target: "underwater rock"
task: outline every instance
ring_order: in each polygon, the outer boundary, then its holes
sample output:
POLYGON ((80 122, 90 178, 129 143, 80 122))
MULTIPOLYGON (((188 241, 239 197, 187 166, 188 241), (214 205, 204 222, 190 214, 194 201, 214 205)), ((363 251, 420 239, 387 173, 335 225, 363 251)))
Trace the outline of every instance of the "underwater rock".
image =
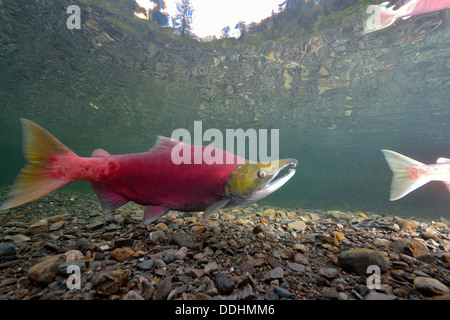
POLYGON ((428 277, 419 277, 421 276, 414 278, 414 285, 417 289, 420 292, 426 296, 432 296, 449 294, 450 293, 450 289, 445 285, 441 282, 435 279, 428 277))
POLYGON ((29 278, 41 284, 49 284, 55 278, 58 273, 58 266, 66 262, 67 257, 63 253, 58 255, 52 256, 47 257, 43 260, 32 267, 28 272, 29 278))
POLYGON ((42 219, 32 224, 28 227, 28 231, 33 234, 45 233, 48 232, 48 222, 46 219, 42 219))
POLYGON ((99 294, 106 295, 110 295, 115 294, 119 292, 120 288, 124 286, 132 274, 131 270, 125 269, 117 269, 119 270, 107 271, 102 271, 95 274, 94 275, 91 282, 92 284, 92 288, 96 290, 99 294))
POLYGON ((380 251, 370 249, 362 248, 355 248, 344 251, 337 256, 339 264, 345 271, 354 273, 358 275, 366 275, 367 269, 370 265, 376 265, 380 268, 381 272, 385 272, 388 270, 389 262, 385 257, 380 251))
POLYGON ((13 260, 16 258, 16 248, 10 243, 0 243, 0 262, 8 261, 13 260))
POLYGON ((188 248, 192 248, 194 245, 193 241, 190 235, 183 231, 179 231, 181 232, 177 232, 173 233, 171 238, 170 242, 182 247, 184 246, 188 248))

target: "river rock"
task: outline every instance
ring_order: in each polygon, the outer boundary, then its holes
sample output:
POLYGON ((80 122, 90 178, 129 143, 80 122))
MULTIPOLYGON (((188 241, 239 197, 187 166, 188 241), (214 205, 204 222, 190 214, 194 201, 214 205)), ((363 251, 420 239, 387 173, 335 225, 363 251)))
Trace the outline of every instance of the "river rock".
POLYGON ((355 248, 344 251, 337 256, 339 264, 345 271, 354 273, 358 275, 366 275, 367 269, 370 265, 376 265, 380 268, 381 272, 385 272, 388 270, 389 262, 380 251, 376 250, 369 249, 363 248, 355 248))
POLYGON ((416 221, 409 219, 397 218, 396 220, 396 224, 402 229, 411 229, 416 228, 418 227, 418 223, 416 221))
POLYGON ((10 243, 0 243, 0 262, 8 261, 13 260, 16 258, 16 248, 10 243))
POLYGON ((131 248, 127 247, 123 247, 125 248, 118 248, 114 249, 111 253, 111 258, 117 261, 117 262, 121 262, 125 261, 130 260, 132 259, 135 253, 134 252, 131 248))
POLYGON ((180 232, 174 232, 172 235, 170 242, 175 244, 181 247, 184 246, 188 248, 192 248, 194 245, 193 241, 190 235, 183 231, 178 231, 180 232))
POLYGON ((234 289, 234 283, 226 275, 221 272, 217 272, 215 280, 215 285, 217 289, 220 294, 230 294, 234 289))
POLYGON ((96 290, 100 294, 105 295, 109 295, 118 293, 121 287, 125 286, 128 280, 132 274, 131 270, 125 269, 120 269, 116 270, 109 271, 111 270, 104 271, 94 274, 91 282, 92 284, 92 288, 96 290))
POLYGON ((28 231, 33 234, 45 233, 48 232, 48 222, 46 219, 42 219, 32 224, 28 227, 28 231))
POLYGON ((51 256, 47 257, 35 265, 29 270, 28 275, 31 279, 39 283, 43 284, 47 284, 53 281, 58 273, 58 266, 66 262, 66 255, 62 254, 51 256))
POLYGON ((427 277, 419 277, 421 276, 414 278, 414 286, 416 287, 419 292, 426 296, 433 296, 449 294, 450 293, 450 289, 445 285, 441 282, 433 278, 427 277))

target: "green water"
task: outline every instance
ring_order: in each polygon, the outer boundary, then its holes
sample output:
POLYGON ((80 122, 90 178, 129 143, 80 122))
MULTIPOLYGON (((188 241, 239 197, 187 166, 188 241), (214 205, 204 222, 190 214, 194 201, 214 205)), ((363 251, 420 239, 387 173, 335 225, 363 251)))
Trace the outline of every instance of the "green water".
MULTIPOLYGON (((222 40, 206 43, 171 35, 169 31, 133 17, 133 1, 81 2, 82 22, 81 30, 67 30, 66 25, 68 1, 0 1, 0 155, 2 170, 0 186, 9 186, 24 164, 19 117, 27 118, 44 127, 80 156, 88 156, 95 148, 102 148, 113 154, 141 152, 152 148, 157 135, 169 136, 177 127, 192 130, 194 121, 202 121, 204 129, 280 129, 280 158, 296 158, 299 162, 296 175, 277 192, 259 202, 263 204, 294 208, 361 211, 402 216, 436 217, 449 215, 450 195, 442 182, 432 182, 395 202, 389 202, 391 173, 380 150, 384 148, 396 151, 425 163, 434 163, 438 157, 449 157, 450 115, 450 10, 443 11, 409 19, 376 33, 362 35, 361 11, 368 2, 347 2, 341 7, 332 6, 336 11, 320 11, 304 25, 291 26, 293 14, 280 15, 239 40, 222 40)), ((82 182, 64 187, 91 192, 89 184, 82 182)), ((334 1, 321 1, 323 6, 334 1)))

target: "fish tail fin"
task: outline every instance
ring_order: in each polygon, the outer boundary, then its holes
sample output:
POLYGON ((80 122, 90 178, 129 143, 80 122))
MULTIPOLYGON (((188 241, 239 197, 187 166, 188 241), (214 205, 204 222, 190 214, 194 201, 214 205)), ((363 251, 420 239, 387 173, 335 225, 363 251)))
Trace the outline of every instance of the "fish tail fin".
POLYGON ((430 181, 430 179, 426 177, 418 175, 417 179, 412 179, 409 172, 408 168, 412 166, 423 166, 424 164, 415 160, 395 152, 388 150, 383 149, 382 151, 384 155, 389 166, 393 173, 393 177, 391 186, 390 199, 392 201, 399 199, 430 181))
POLYGON ((60 155, 74 153, 47 131, 33 122, 27 119, 21 118, 23 137, 23 151, 27 162, 24 168, 19 173, 8 194, 7 199, 0 207, 0 210, 6 210, 38 199, 48 194, 73 181, 74 180, 63 176, 57 177, 51 174, 52 165, 51 160, 56 155, 60 155))

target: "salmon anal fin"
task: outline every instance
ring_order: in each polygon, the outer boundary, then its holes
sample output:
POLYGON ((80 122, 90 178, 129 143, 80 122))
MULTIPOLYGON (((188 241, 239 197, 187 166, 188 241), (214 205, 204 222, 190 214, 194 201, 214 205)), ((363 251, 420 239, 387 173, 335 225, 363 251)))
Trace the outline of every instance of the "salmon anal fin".
POLYGON ((154 221, 163 215, 171 209, 169 207, 155 206, 146 206, 144 216, 143 223, 146 224, 147 224, 154 221))
POLYGON ((103 211, 103 213, 108 213, 117 208, 123 205, 129 201, 121 195, 100 183, 95 183, 91 183, 91 184, 101 203, 103 211))

